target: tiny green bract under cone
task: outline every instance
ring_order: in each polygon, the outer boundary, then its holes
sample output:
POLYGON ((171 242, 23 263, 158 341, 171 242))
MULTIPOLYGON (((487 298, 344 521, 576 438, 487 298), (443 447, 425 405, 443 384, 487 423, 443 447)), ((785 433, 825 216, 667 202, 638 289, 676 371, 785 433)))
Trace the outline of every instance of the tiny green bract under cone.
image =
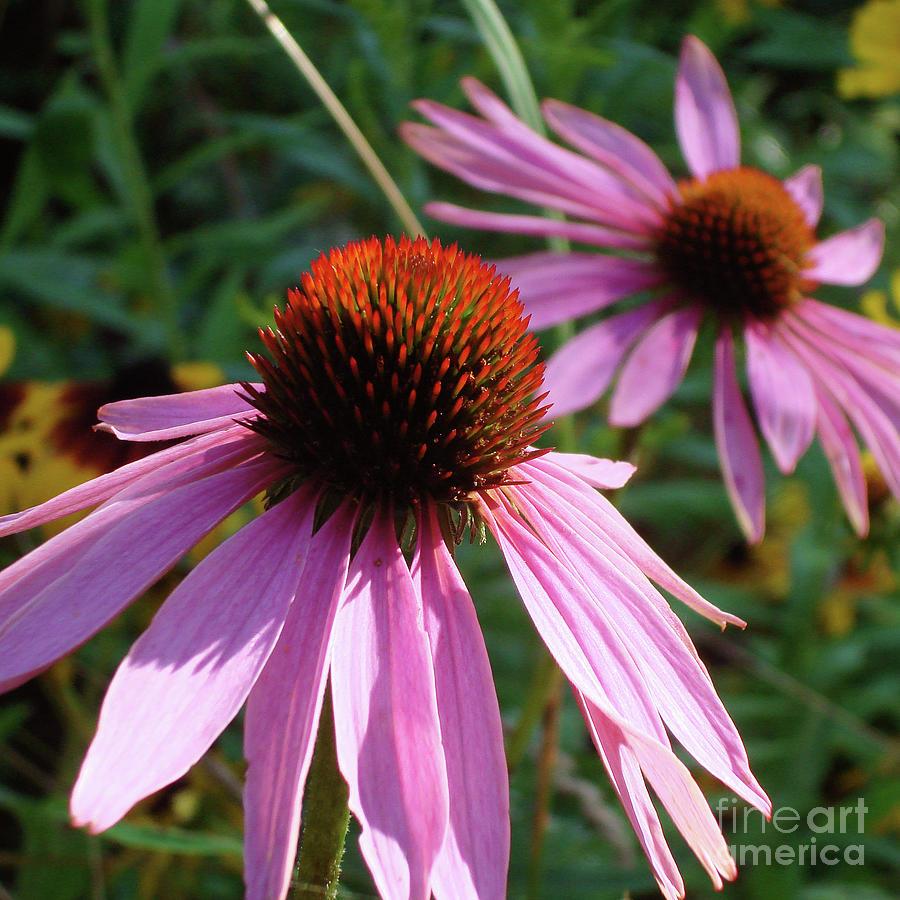
POLYGON ((815 288, 815 282, 802 276, 806 254, 815 245, 815 237, 800 208, 779 180, 757 169, 741 167, 713 173, 705 179, 691 178, 679 183, 680 202, 674 202, 659 232, 655 256, 675 286, 683 290, 689 300, 702 302, 725 318, 742 319, 747 315, 768 320, 815 288))
POLYGON ((427 497, 442 503, 463 504, 472 493, 505 483, 509 467, 547 451, 528 449, 548 425, 539 423, 546 409, 537 395, 543 373, 535 337, 526 332, 527 321, 508 281, 476 257, 435 241, 373 238, 324 253, 303 276, 300 287, 291 291, 285 311, 275 309, 275 327, 259 330, 269 356, 249 354, 266 390, 243 385, 250 400, 264 416, 247 424, 271 442, 277 454, 293 463, 297 471, 280 490, 291 489, 309 478, 359 500, 389 499, 399 511, 427 497))

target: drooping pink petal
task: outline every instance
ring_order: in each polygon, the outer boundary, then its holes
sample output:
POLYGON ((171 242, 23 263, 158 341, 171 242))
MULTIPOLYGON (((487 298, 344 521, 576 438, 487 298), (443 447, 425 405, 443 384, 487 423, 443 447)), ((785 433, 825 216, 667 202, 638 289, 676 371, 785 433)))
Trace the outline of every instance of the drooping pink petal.
POLYGON ((432 202, 425 205, 425 212, 441 221, 473 228, 545 237, 556 236, 582 243, 593 244, 606 248, 618 249, 651 250, 652 239, 645 234, 612 229, 603 226, 528 215, 484 212, 444 202, 432 202))
POLYGON ((807 223, 811 228, 815 228, 820 220, 824 203, 824 196, 821 167, 814 165, 806 165, 793 175, 784 180, 783 185, 803 212, 807 223))
POLYGON ((433 655, 438 711, 447 770, 450 803, 448 832, 433 869, 432 888, 437 900, 503 900, 506 896, 506 879, 510 848, 509 791, 501 719, 488 658, 472 600, 445 545, 432 507, 419 519, 420 534, 412 570, 413 581, 424 605, 424 624, 433 655))
MULTIPOLYGON (((98 412, 101 423, 97 429, 108 431, 123 440, 140 441, 152 441, 167 440, 214 431, 230 425, 235 421, 258 415, 258 411, 239 395, 240 385, 233 384, 219 387, 177 394, 117 401, 103 405, 98 412)), ((257 390, 263 390, 263 385, 256 385, 257 390)))
POLYGON ((642 196, 625 184, 621 178, 580 155, 554 144, 521 123, 515 127, 498 128, 491 123, 428 100, 418 100, 412 106, 439 128, 433 129, 408 123, 401 127, 401 136, 430 161, 477 187, 557 209, 575 216, 619 228, 641 228, 660 224, 660 213, 642 196))
POLYGON ((449 806, 446 759, 442 748, 432 655, 422 621, 421 603, 394 534, 393 518, 383 511, 376 517, 351 564, 344 600, 336 615, 331 667, 338 762, 350 790, 350 808, 362 826, 360 845, 382 900, 428 900, 431 888, 431 873, 448 828, 449 806))
POLYGON ((604 729, 602 735, 593 721, 608 721, 597 706, 591 704, 577 688, 574 693, 594 744, 635 833, 647 857, 660 890, 666 900, 684 900, 684 883, 663 832, 659 817, 649 793, 637 758, 625 739, 614 740, 604 729))
POLYGON ((643 734, 583 698, 578 699, 593 739, 611 775, 616 770, 615 784, 620 795, 619 783, 632 795, 626 809, 650 861, 661 890, 667 898, 683 897, 683 886, 663 837, 658 830, 658 818, 645 788, 641 790, 635 777, 634 763, 651 785, 677 827, 706 870, 718 891, 723 887, 723 880, 734 880, 737 871, 721 831, 705 799, 687 769, 668 747, 643 734))
POLYGON ((615 634, 596 599, 589 594, 578 574, 561 564, 551 550, 522 523, 520 516, 488 495, 479 511, 499 545, 507 565, 531 619, 548 649, 573 685, 599 705, 613 708, 624 718, 664 741, 668 740, 656 706, 625 644, 615 634))
MULTIPOLYGON (((168 569, 219 522, 273 481, 283 468, 283 463, 265 457, 247 462, 229 460, 227 469, 221 458, 179 476, 159 479, 147 475, 86 518, 32 551, 0 574, 0 689, 6 690, 27 679, 88 639, 168 569)), ((171 464, 162 472, 181 465, 180 461, 171 464)))
POLYGON ((297 562, 310 541, 313 492, 300 490, 243 528, 206 557, 173 592, 129 652, 111 682, 101 709, 97 733, 89 748, 72 795, 71 809, 74 822, 96 833, 113 825, 138 801, 182 776, 204 753, 239 710, 275 644, 300 581, 301 565, 297 562))
POLYGON ((663 316, 640 340, 625 362, 612 395, 608 419, 611 424, 622 427, 638 425, 665 402, 674 392, 684 377, 693 349, 702 315, 700 308, 694 305, 688 305, 663 316))
POLYGON ((715 439, 725 484, 739 523, 748 540, 753 544, 762 539, 765 526, 765 487, 764 474, 758 442, 736 378, 733 339, 730 329, 726 326, 721 331, 716 341, 713 399, 713 415, 715 439))
POLYGON ((842 232, 816 244, 807 255, 808 266, 804 270, 805 276, 824 283, 852 286, 862 284, 874 274, 882 258, 885 236, 883 223, 877 219, 871 219, 857 227, 842 232))
POLYGON ((627 296, 663 284, 664 276, 660 269, 649 262, 590 253, 569 253, 539 252, 523 256, 497 260, 498 273, 510 276, 513 287, 519 289, 519 298, 530 318, 530 329, 538 330, 600 310, 627 296))
POLYGON ((840 406, 854 425, 873 455, 892 493, 900 498, 900 435, 896 425, 889 416, 849 372, 844 367, 834 365, 828 358, 795 335, 790 329, 784 329, 781 334, 785 340, 807 364, 815 377, 840 406))
POLYGON ((728 623, 744 628, 747 624, 737 617, 725 612, 707 601, 677 575, 636 532, 610 501, 579 477, 556 463, 551 453, 517 467, 523 474, 523 480, 543 485, 577 509, 588 510, 588 528, 597 539, 602 540, 632 561, 650 578, 697 612, 724 628, 728 623))
POLYGON ((822 339, 813 343, 825 345, 832 343, 838 343, 863 356, 876 355, 885 359, 888 365, 900 367, 900 329, 875 322, 863 316, 806 297, 792 308, 792 314, 822 334, 822 339))
POLYGON ((845 509, 858 535, 863 538, 868 532, 869 523, 867 487, 857 440, 844 415, 823 388, 817 388, 818 416, 818 434, 830 466, 845 509))
POLYGON ((808 447, 814 435, 817 415, 817 404, 812 381, 806 368, 788 348, 761 326, 748 322, 744 330, 749 383, 761 429, 782 472, 788 474, 793 471, 800 457, 808 447))
POLYGON ((663 315, 668 306, 667 301, 655 301, 607 318, 581 332, 561 347, 548 361, 545 373, 544 386, 552 403, 551 416, 564 415, 587 407, 603 394, 611 381, 623 357, 639 336, 663 315))
MULTIPOLYGON (((303 559, 301 579, 282 632, 247 700, 244 730, 244 754, 248 764, 244 794, 245 826, 244 844, 246 900, 284 900, 288 889, 297 846, 304 786, 313 752, 330 660, 332 629, 335 613, 345 585, 354 515, 346 505, 335 512, 310 540, 303 559)), ((311 514, 295 527, 311 531, 311 514)))
POLYGON ((675 86, 675 123, 680 146, 692 174, 702 179, 714 172, 738 167, 740 163, 740 143, 738 122, 733 100, 721 68, 708 48, 696 37, 689 35, 683 40, 675 86))
POLYGON ((628 648, 634 664, 641 673, 641 683, 670 731, 699 763, 739 795, 760 808, 766 808, 769 802, 750 770, 746 752, 737 731, 715 691, 713 684, 685 629, 666 603, 627 555, 597 535, 590 518, 538 484, 509 487, 515 503, 539 537, 560 562, 581 579, 583 592, 592 599, 614 639, 628 648))
POLYGON ((554 131, 571 144, 596 159, 643 192, 660 208, 665 208, 669 200, 677 195, 676 183, 655 152, 641 140, 623 128, 592 113, 556 100, 547 100, 541 105, 546 121, 554 131))
POLYGON ((194 458, 212 448, 222 445, 230 445, 237 440, 241 441, 247 446, 253 445, 262 446, 253 434, 241 426, 233 426, 165 449, 135 461, 68 490, 35 507, 0 517, 0 537, 23 531, 103 502, 147 475, 156 472, 171 462, 190 457, 194 458))
POLYGON ((599 458, 584 454, 557 452, 546 454, 547 459, 572 472, 591 486, 601 489, 618 489, 625 485, 636 470, 635 466, 625 461, 617 461, 599 458))

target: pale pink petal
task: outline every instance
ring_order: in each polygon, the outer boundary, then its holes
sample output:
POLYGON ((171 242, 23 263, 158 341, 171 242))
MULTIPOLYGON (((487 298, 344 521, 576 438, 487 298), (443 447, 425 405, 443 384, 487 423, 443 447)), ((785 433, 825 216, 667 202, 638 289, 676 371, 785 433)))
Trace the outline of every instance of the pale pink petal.
MULTIPOLYGON (((299 830, 303 791, 313 752, 330 659, 332 627, 337 606, 343 592, 349 559, 354 513, 346 506, 336 511, 312 538, 301 561, 301 579, 282 632, 248 698, 244 726, 244 754, 248 764, 244 794, 244 844, 246 900, 284 900, 290 883, 299 830)), ((297 523, 297 530, 311 532, 313 505, 305 519, 297 523)))
POLYGON ((900 498, 900 436, 896 425, 889 416, 849 372, 842 366, 836 366, 825 356, 818 352, 788 329, 783 329, 782 335, 800 357, 805 361, 816 378, 841 407, 853 424, 871 451, 892 493, 900 498))
POLYGON ((844 415, 826 392, 819 387, 817 391, 818 409, 818 434, 830 466, 845 509, 858 535, 863 538, 868 532, 869 522, 866 481, 857 440, 844 415))
POLYGON ((233 426, 156 452, 68 490, 38 506, 19 512, 0 517, 0 537, 22 531, 101 503, 147 475, 155 472, 174 461, 196 456, 212 448, 239 440, 248 445, 263 446, 256 437, 243 426, 233 426))
POLYGON ((582 509, 589 513, 588 528, 597 539, 602 540, 632 561, 649 577, 694 610, 724 628, 728 624, 745 627, 743 620, 723 611, 707 601, 677 575, 649 546, 636 532, 611 502, 582 479, 565 468, 556 464, 552 454, 547 454, 515 468, 523 474, 523 480, 543 485, 577 509, 582 509))
POLYGON ((623 357, 638 337, 669 308, 665 301, 644 304, 632 310, 611 316, 581 332, 557 351, 548 361, 545 373, 544 384, 552 404, 550 415, 559 416, 585 408, 590 405, 602 395, 611 381, 623 357))
POLYGON ((648 196, 659 208, 665 208, 671 198, 678 195, 676 183, 654 151, 642 141, 623 128, 592 113, 556 100, 545 100, 541 107, 547 122, 554 131, 571 144, 601 162, 648 196))
POLYGON ((675 113, 676 129, 682 152, 692 173, 701 179, 716 171, 737 168, 740 163, 740 143, 738 123, 734 103, 721 68, 708 48, 696 37, 689 35, 683 40, 675 88, 675 113))
POLYGON ((782 472, 788 474, 793 471, 800 457, 808 447, 815 432, 817 404, 812 381, 805 367, 792 352, 765 328, 748 321, 744 331, 749 383, 760 427, 782 472))
POLYGON ((884 225, 879 219, 871 219, 857 227, 842 232, 816 244, 807 255, 807 266, 803 272, 804 276, 824 283, 855 286, 866 282, 877 269, 882 257, 885 237, 884 225))
POLYGON ((857 314, 807 298, 792 307, 792 315, 819 333, 815 338, 807 331, 807 340, 824 349, 833 344, 838 344, 863 357, 877 359, 886 367, 900 371, 900 328, 880 324, 857 314))
POLYGON ((120 666, 109 687, 100 714, 97 733, 90 746, 72 794, 71 809, 74 822, 99 833, 117 822, 135 803, 181 776, 201 757, 241 707, 276 642, 301 577, 299 560, 310 540, 313 494, 302 489, 249 524, 206 557, 171 594, 120 666))
POLYGON ((684 900, 684 883, 662 829, 658 814, 650 796, 637 758, 621 731, 617 740, 609 732, 612 727, 599 729, 595 723, 611 722, 596 705, 590 703, 581 692, 574 690, 575 696, 595 746, 630 822, 647 857, 660 890, 666 900, 684 900))
POLYGON ((733 338, 727 326, 721 330, 716 343, 713 400, 714 433, 725 485, 741 527, 750 542, 755 543, 762 539, 765 526, 765 487, 764 474, 758 442, 736 378, 733 338))
POLYGON ((535 484, 509 487, 516 506, 557 559, 581 580, 583 593, 590 597, 598 610, 597 620, 609 628, 613 640, 628 648, 630 656, 641 675, 641 688, 655 705, 667 727, 696 760, 740 796, 762 809, 769 803, 752 773, 741 738, 717 695, 710 678, 681 622, 630 559, 595 532, 590 518, 555 494, 535 484))
POLYGON ((849 347, 862 349, 873 346, 881 353, 892 351, 891 358, 900 364, 900 328, 875 322, 861 315, 810 298, 806 298, 793 307, 793 312, 807 323, 815 327, 828 337, 835 340, 843 340, 849 347))
MULTIPOLYGON (((723 880, 734 880, 737 871, 719 826, 702 794, 685 766, 668 747, 641 733, 607 712, 583 700, 582 709, 593 739, 605 762, 618 756, 621 769, 626 761, 637 763, 642 774, 651 785, 678 829, 705 868, 717 890, 723 888, 723 880)), ((640 816, 641 830, 636 830, 645 848, 650 844, 648 855, 664 897, 682 897, 672 872, 673 861, 660 845, 665 846, 664 837, 654 833, 653 823, 659 824, 645 789, 634 798, 641 806, 631 809, 640 816)), ((632 778, 629 788, 637 787, 632 778)))
POLYGON ((808 225, 812 228, 816 227, 821 217, 824 201, 824 195, 821 168, 816 165, 807 165, 783 181, 783 185, 803 212, 808 225))
POLYGON ((649 250, 652 246, 652 239, 647 234, 617 230, 597 225, 526 215, 484 212, 467 208, 444 202, 432 202, 425 205, 425 212, 441 221, 473 228, 546 237, 555 236, 586 244, 592 244, 611 249, 649 250))
POLYGON ((601 489, 618 489, 625 485, 636 470, 635 466, 625 461, 616 461, 599 458, 584 454, 557 452, 546 454, 547 459, 575 474, 591 486, 601 489))
POLYGON ((643 260, 625 259, 593 253, 569 253, 540 252, 496 261, 498 272, 509 276, 530 319, 529 327, 533 330, 540 330, 602 309, 622 298, 661 285, 666 277, 654 264, 643 260))
POLYGON ((88 639, 181 558, 192 546, 234 510, 270 484, 283 469, 283 462, 263 458, 239 464, 232 462, 223 472, 220 458, 205 470, 217 472, 201 479, 204 469, 195 470, 196 481, 185 475, 149 484, 149 475, 88 516, 0 573, 0 690, 12 688, 88 639))
MULTIPOLYGON (((98 416, 101 422, 97 429, 107 431, 124 440, 139 441, 167 440, 214 431, 232 424, 236 420, 245 419, 260 414, 238 393, 241 385, 233 384, 214 388, 184 393, 118 401, 106 404, 99 409, 98 416)), ((263 390, 263 385, 256 385, 257 390, 263 390)))
POLYGON ((600 706, 614 708, 621 716, 662 740, 667 741, 665 730, 654 702, 626 644, 621 641, 609 623, 600 604, 590 594, 578 574, 562 564, 550 549, 523 524, 519 515, 490 496, 486 496, 480 512, 499 545, 522 600, 543 641, 573 685, 600 706))
POLYGON ((424 626, 429 638, 434 663, 437 703, 447 769, 450 803, 449 826, 444 844, 434 866, 432 887, 437 900, 504 900, 510 845, 509 792, 502 726, 489 660, 471 597, 444 543, 433 507, 419 519, 420 533, 411 575, 424 604, 424 626))
POLYGON ((702 315, 700 308, 694 305, 688 305, 666 315, 653 325, 640 340, 624 364, 611 399, 608 419, 611 425, 626 427, 638 425, 664 403, 674 392, 684 377, 693 349, 702 315))
POLYGON ((439 128, 433 129, 408 123, 401 127, 401 136, 432 163, 451 172, 476 187, 503 194, 617 227, 643 228, 661 225, 661 214, 642 196, 629 187, 621 178, 582 156, 554 144, 522 124, 515 128, 503 128, 428 100, 419 100, 412 105, 439 128))
POLYGON ((351 564, 345 598, 335 619, 331 669, 338 761, 350 791, 350 808, 362 826, 360 845, 382 900, 429 900, 432 867, 444 841, 448 826, 449 806, 446 762, 441 742, 433 664, 427 635, 423 629, 421 603, 394 535, 393 517, 383 512, 377 515, 351 564))

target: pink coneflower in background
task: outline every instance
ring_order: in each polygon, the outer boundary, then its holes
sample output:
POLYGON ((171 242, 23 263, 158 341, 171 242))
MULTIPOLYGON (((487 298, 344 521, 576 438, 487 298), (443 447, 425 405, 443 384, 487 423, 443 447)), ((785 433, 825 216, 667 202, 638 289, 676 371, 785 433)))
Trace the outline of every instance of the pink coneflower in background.
POLYGON ((537 346, 507 279, 473 257, 435 243, 370 239, 321 256, 261 337, 268 355, 250 355, 263 383, 113 403, 100 409, 101 427, 131 441, 188 439, 67 492, 39 507, 0 519, 0 534, 9 534, 95 504, 97 510, 0 573, 0 688, 15 686, 87 640, 238 506, 265 490, 267 510, 205 558, 172 593, 113 677, 71 801, 73 820, 97 832, 111 826, 138 801, 186 773, 246 703, 245 875, 249 900, 283 899, 289 886, 304 787, 326 683, 331 678, 338 764, 349 786, 350 808, 362 826, 360 845, 381 896, 389 900, 502 900, 509 855, 508 787, 501 724, 489 663, 471 599, 452 558, 453 541, 486 527, 495 537, 535 625, 572 684, 587 724, 666 897, 682 897, 685 890, 644 781, 650 784, 718 887, 736 872, 715 819, 686 767, 671 750, 667 728, 697 761, 748 802, 767 812, 770 804, 750 771, 743 745, 683 627, 647 576, 720 625, 738 621, 705 602, 652 552, 594 487, 621 487, 633 466, 532 448, 543 428, 537 346))
POLYGON ((426 211, 442 220, 471 227, 542 236, 560 236, 627 255, 541 252, 502 261, 537 329, 599 311, 637 292, 652 291, 651 298, 589 327, 557 351, 548 363, 545 382, 555 415, 580 410, 596 401, 619 373, 608 409, 611 424, 637 426, 673 394, 686 371, 702 319, 710 314, 717 330, 713 396, 714 431, 725 483, 742 528, 751 541, 764 535, 764 475, 758 442, 735 373, 735 331, 743 337, 750 390, 760 428, 781 471, 791 473, 817 432, 851 522, 861 536, 868 531, 868 514, 859 447, 848 420, 870 448, 895 496, 900 495, 900 333, 809 297, 818 283, 857 285, 867 280, 879 265, 884 241, 883 225, 875 219, 819 242, 814 233, 824 205, 820 168, 809 165, 784 181, 741 164, 736 111, 722 71, 706 46, 690 35, 683 43, 675 89, 675 120, 679 142, 693 177, 676 183, 651 148, 615 124, 559 101, 546 100, 542 110, 550 128, 587 156, 559 147, 526 127, 496 96, 472 78, 462 82, 470 102, 484 118, 464 114, 424 99, 413 105, 438 128, 410 123, 402 125, 402 136, 423 156, 474 186, 558 210, 580 221, 475 211, 446 203, 430 203, 426 211))

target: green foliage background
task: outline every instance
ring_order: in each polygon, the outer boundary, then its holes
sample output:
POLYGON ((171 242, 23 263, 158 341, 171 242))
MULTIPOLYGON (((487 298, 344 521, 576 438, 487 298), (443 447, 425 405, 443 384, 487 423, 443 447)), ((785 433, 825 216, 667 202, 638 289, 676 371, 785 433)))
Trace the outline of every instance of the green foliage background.
MULTIPOLYGON (((0 6, 0 320, 17 339, 8 381, 107 378, 137 361, 212 361, 230 381, 251 376, 242 350, 255 347, 255 331, 317 253, 352 239, 401 230, 399 220, 338 129, 244 0, 16 0, 0 6)), ((735 844, 864 844, 865 865, 745 865, 725 897, 889 900, 900 895, 900 689, 900 599, 897 595, 899 517, 896 500, 874 502, 872 537, 859 543, 844 520, 822 453, 813 447, 791 479, 781 478, 769 461, 769 535, 760 547, 748 550, 738 532, 721 486, 711 439, 707 341, 677 396, 639 434, 609 431, 599 409, 580 415, 574 424, 579 450, 636 461, 640 472, 619 499, 622 510, 669 562, 712 600, 749 621, 748 631, 722 633, 684 612, 701 653, 745 740, 756 772, 778 809, 853 806, 861 796, 869 809, 862 834, 816 835, 803 824, 794 834, 762 833, 758 814, 726 837, 735 844)), ((686 31, 699 35, 719 57, 739 105, 745 162, 783 176, 809 162, 823 166, 826 192, 824 235, 877 214, 888 223, 888 250, 874 284, 883 288, 900 261, 899 97, 846 103, 835 92, 835 71, 851 63, 846 32, 855 4, 809 0, 777 7, 747 4, 739 21, 727 12, 742 4, 606 0, 511 0, 500 4, 540 96, 555 96, 609 117, 645 138, 677 174, 685 171, 674 138, 671 107, 677 49, 686 31)), ((111 673, 177 577, 178 571, 72 657, 0 701, 0 895, 29 900, 241 897, 240 720, 186 778, 142 804, 121 824, 97 838, 67 826, 66 801, 111 673)), ((505 721, 520 753, 512 778, 513 843, 510 898, 651 898, 659 895, 570 697, 562 707, 555 779, 542 855, 532 849, 542 733, 538 715, 542 650, 494 547, 463 549, 459 558, 484 626, 505 721)), ((498 70, 464 4, 451 0, 279 0, 273 7, 336 92, 417 211, 432 197, 507 210, 515 205, 478 194, 423 163, 396 136, 411 100, 423 95, 463 109, 459 77, 472 73, 502 93, 498 70)), ((430 232, 490 258, 541 248, 538 241, 458 230, 426 221, 430 232)), ((375 893, 351 835, 342 897, 372 897, 375 893)), ((714 896, 707 878, 673 830, 671 841, 693 898, 714 896)), ((819 296, 857 310, 859 297, 844 289, 819 296)), ((26 538, 0 544, 3 563, 31 545, 26 538)), ((709 777, 696 773, 711 802, 729 799, 709 777)))

